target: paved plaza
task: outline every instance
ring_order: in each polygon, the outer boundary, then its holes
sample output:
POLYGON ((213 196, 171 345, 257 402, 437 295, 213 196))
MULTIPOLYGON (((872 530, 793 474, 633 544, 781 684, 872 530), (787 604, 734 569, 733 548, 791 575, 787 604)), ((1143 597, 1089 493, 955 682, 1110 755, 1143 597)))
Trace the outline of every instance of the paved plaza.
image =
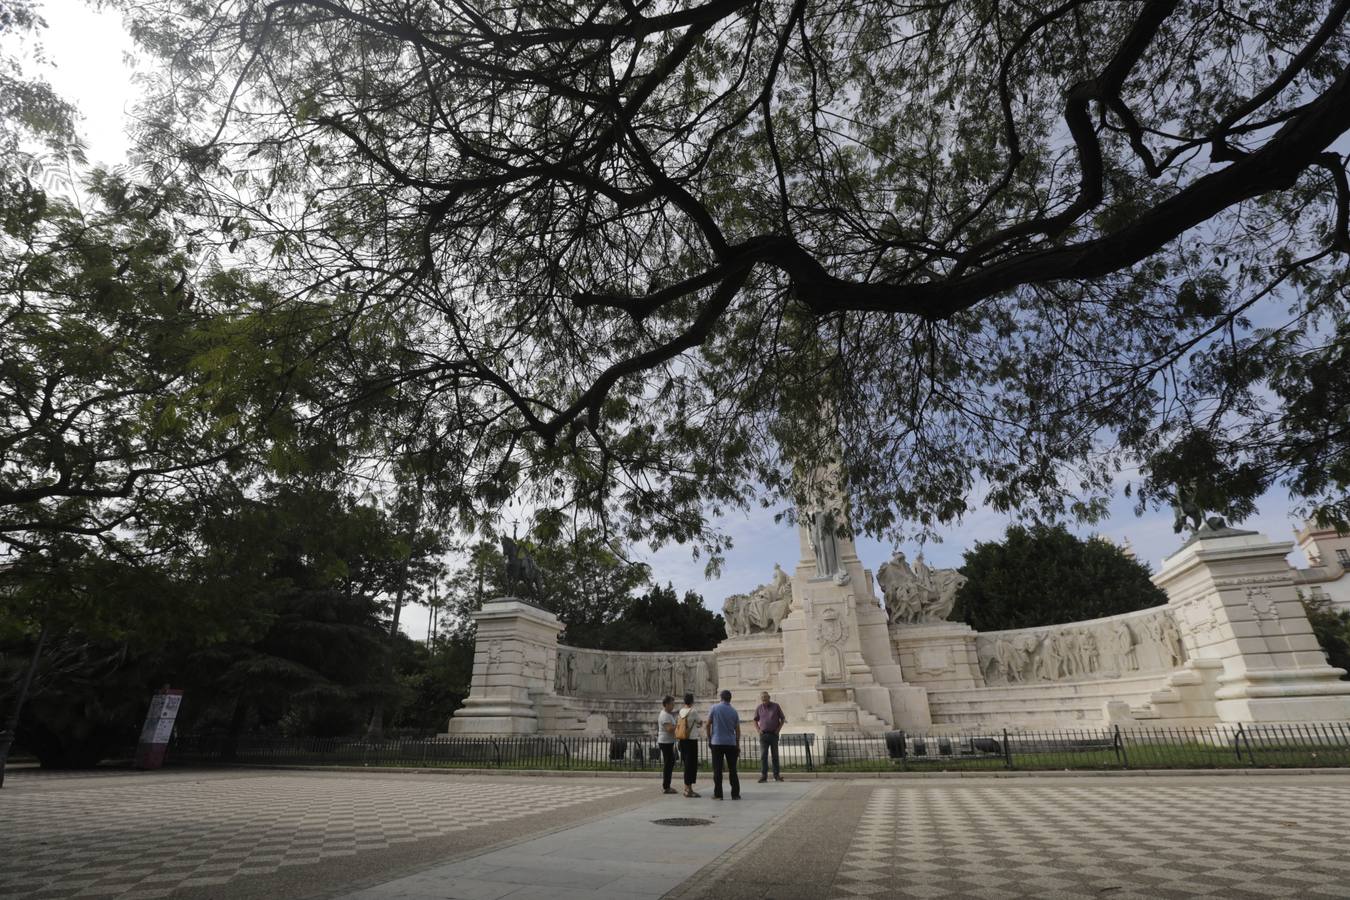
POLYGON ((202 772, 106 773, 91 777, 15 773, 0 793, 6 850, 0 857, 0 898, 345 898, 349 900, 579 900, 583 898, 754 898, 790 900, 886 897, 1350 897, 1350 862, 1343 813, 1350 805, 1350 775, 1295 775, 860 779, 748 784, 741 802, 661 796, 654 779, 534 777, 345 772, 215 770, 202 772), (673 817, 702 820, 687 826, 660 823, 673 817))

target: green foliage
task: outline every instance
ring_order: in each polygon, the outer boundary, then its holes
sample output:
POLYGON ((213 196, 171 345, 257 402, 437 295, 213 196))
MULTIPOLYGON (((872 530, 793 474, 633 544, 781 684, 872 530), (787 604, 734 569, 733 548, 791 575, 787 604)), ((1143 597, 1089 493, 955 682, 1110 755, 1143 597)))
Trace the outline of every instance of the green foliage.
POLYGON ((141 661, 129 658, 123 647, 107 643, 92 643, 76 635, 64 635, 48 650, 44 670, 48 686, 35 692, 22 711, 17 733, 21 746, 36 756, 44 768, 86 768, 135 746, 152 688, 148 683, 149 674, 141 661))
MULTIPOLYGON (((16 614, 32 609, 58 636, 44 656, 18 738, 50 765, 80 764, 122 747, 129 727, 133 737, 151 691, 165 682, 186 690, 179 728, 189 730, 265 731, 298 734, 349 734, 360 729, 374 701, 387 701, 393 707, 444 692, 431 708, 437 712, 455 701, 456 681, 412 687, 406 666, 396 672, 386 668, 389 604, 411 555, 414 580, 425 570, 425 558, 440 547, 434 535, 419 536, 410 547, 402 523, 323 484, 299 481, 242 488, 227 482, 200 496, 182 496, 148 509, 136 546, 159 548, 153 555, 123 555, 114 548, 96 552, 82 546, 57 562, 27 557, 4 570, 4 596, 24 603, 1 607, 0 651, 6 670, 27 659, 32 645, 31 624, 16 614)), ((397 645, 402 659, 408 643, 405 637, 397 645)))
POLYGON ((156 178, 185 187, 216 243, 279 279, 296 311, 337 285, 343 296, 333 391, 315 412, 340 434, 437 435, 436 505, 471 534, 494 528, 511 500, 596 522, 620 542, 698 541, 715 565, 725 546, 709 514, 761 500, 788 507, 799 487, 793 473, 836 462, 849 486, 857 529, 899 537, 954 522, 976 503, 1054 521, 1100 519, 1127 469, 1145 473, 1128 490, 1149 508, 1196 479, 1211 511, 1240 515, 1272 484, 1287 483, 1306 505, 1344 516, 1350 451, 1345 380, 1346 133, 1350 126, 1346 6, 1327 0, 1220 6, 1208 3, 899 3, 888 0, 518 4, 479 3, 309 5, 148 0, 129 5, 132 32, 162 64, 139 115, 141 148, 156 178))
POLYGON ((969 579, 959 592, 951 620, 967 622, 979 632, 1059 624, 1113 615, 1165 604, 1167 596, 1150 581, 1147 568, 1104 539, 1081 540, 1061 525, 1011 526, 1000 542, 979 542, 965 553, 960 571, 969 579))
POLYGON ((722 616, 707 609, 701 596, 688 590, 681 600, 672 585, 665 586, 654 585, 645 593, 630 600, 616 619, 584 637, 588 642, 574 645, 605 649, 654 652, 662 651, 710 650, 727 637, 722 616))
MULTIPOLYGON (((613 551, 595 532, 584 529, 571 536, 544 528, 548 540, 520 541, 539 565, 545 582, 544 595, 535 599, 558 616, 565 629, 560 640, 572 646, 641 651, 710 649, 726 636, 722 619, 704 606, 700 595, 690 591, 681 599, 671 586, 649 585, 650 571, 645 565, 628 562, 613 551)), ((483 602, 506 594, 505 561, 494 543, 482 540, 472 547, 467 561, 449 577, 442 621, 445 633, 456 639, 471 639, 473 632, 468 614, 483 602)))
POLYGON ((1328 599, 1303 596, 1300 591, 1300 597, 1314 634, 1326 654, 1330 665, 1348 671, 1342 678, 1350 681, 1350 612, 1333 610, 1328 599))
POLYGON ((557 614, 565 629, 561 639, 576 646, 591 646, 608 625, 616 620, 628 606, 634 593, 649 584, 651 570, 644 564, 630 562, 620 556, 594 531, 582 529, 569 539, 560 535, 554 540, 533 544, 533 553, 544 577, 545 589, 542 604, 557 614))
POLYGON ((320 310, 277 312, 277 297, 242 272, 222 270, 201 255, 178 213, 183 197, 96 169, 86 180, 79 201, 49 195, 39 186, 21 179, 10 191, 0 191, 0 415, 0 446, 5 447, 5 466, 0 472, 0 539, 34 547, 47 534, 100 535, 128 522, 157 497, 179 493, 195 469, 234 470, 268 461, 273 468, 294 471, 323 450, 323 440, 300 442, 292 405, 312 398, 317 368, 303 364, 318 336, 320 310))
POLYGON ((453 712, 461 706, 468 695, 472 674, 474 643, 471 637, 452 635, 435 639, 430 647, 402 638, 399 656, 399 676, 404 699, 391 719, 395 728, 437 733, 443 733, 453 712))

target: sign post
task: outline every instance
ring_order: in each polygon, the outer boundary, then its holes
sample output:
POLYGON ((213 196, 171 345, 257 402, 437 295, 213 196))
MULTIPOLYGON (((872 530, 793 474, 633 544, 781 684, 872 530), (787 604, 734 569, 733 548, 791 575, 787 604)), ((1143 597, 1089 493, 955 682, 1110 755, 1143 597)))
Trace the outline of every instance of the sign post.
POLYGON ((135 767, 141 769, 156 769, 162 766, 178 710, 181 704, 183 690, 165 687, 153 695, 139 740, 134 762, 135 767))

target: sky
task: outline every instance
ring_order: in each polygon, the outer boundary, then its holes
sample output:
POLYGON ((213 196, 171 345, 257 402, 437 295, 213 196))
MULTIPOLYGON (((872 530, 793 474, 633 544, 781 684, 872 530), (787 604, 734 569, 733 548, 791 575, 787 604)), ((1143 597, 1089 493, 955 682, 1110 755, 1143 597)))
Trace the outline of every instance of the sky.
MULTIPOLYGON (((76 104, 83 116, 81 129, 90 163, 111 166, 126 162, 129 145, 125 127, 138 92, 135 83, 134 46, 115 11, 95 11, 79 0, 55 0, 46 4, 42 13, 49 26, 40 39, 50 64, 40 70, 61 94, 76 104)), ((704 578, 704 560, 693 558, 689 547, 634 548, 634 558, 650 563, 655 583, 671 583, 679 591, 693 590, 701 594, 709 607, 719 611, 724 598, 768 582, 775 562, 790 572, 795 564, 798 544, 793 527, 773 522, 775 510, 754 509, 717 518, 713 524, 732 538, 733 545, 719 578, 710 582, 704 578)), ((1156 573, 1165 557, 1179 548, 1183 538, 1172 532, 1172 514, 1168 509, 1135 517, 1130 499, 1118 497, 1106 521, 1070 529, 1084 537, 1097 533, 1119 543, 1128 539, 1140 560, 1156 573)), ((972 548, 976 542, 998 540, 1013 520, 1004 514, 977 508, 956 525, 941 531, 942 542, 924 547, 925 559, 935 567, 959 566, 964 550, 972 548)), ((1274 540, 1291 541, 1301 522, 1288 516, 1290 502, 1286 492, 1277 486, 1258 501, 1258 514, 1241 523, 1241 527, 1264 533, 1274 540)), ((864 565, 875 572, 895 548, 862 536, 856 542, 864 565)), ((403 615, 404 630, 415 639, 426 637, 427 610, 414 607, 403 615)), ((1307 563, 1296 549, 1289 558, 1296 567, 1307 563)), ((920 548, 912 545, 901 547, 912 560, 920 548)))

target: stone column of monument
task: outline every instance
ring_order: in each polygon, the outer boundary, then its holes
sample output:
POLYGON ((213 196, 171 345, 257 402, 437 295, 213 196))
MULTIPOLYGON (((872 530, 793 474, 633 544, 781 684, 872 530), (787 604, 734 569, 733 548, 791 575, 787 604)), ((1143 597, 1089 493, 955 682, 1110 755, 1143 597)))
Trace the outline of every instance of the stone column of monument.
POLYGON ((1168 558, 1154 580, 1168 594, 1170 608, 1187 656, 1193 660, 1220 661, 1223 667, 1214 692, 1214 709, 1221 722, 1321 722, 1350 720, 1350 682, 1338 680, 1344 671, 1328 665, 1295 592, 1294 573, 1285 558, 1294 545, 1251 532, 1209 528, 1200 530, 1182 549, 1168 558))
POLYGON ((791 687, 787 710, 796 709, 809 722, 840 732, 874 733, 895 728, 921 730, 931 725, 925 689, 905 684, 892 650, 886 615, 873 589, 871 573, 864 570, 851 536, 839 534, 832 512, 818 511, 800 514, 798 529, 800 559, 792 579, 793 609, 783 624, 783 683, 791 687))
POLYGON ((558 637, 563 627, 554 614, 520 599, 507 597, 487 602, 473 615, 477 628, 470 694, 463 708, 455 712, 449 723, 448 732, 452 736, 475 735, 514 735, 539 733, 542 729, 536 698, 553 695, 558 637))

